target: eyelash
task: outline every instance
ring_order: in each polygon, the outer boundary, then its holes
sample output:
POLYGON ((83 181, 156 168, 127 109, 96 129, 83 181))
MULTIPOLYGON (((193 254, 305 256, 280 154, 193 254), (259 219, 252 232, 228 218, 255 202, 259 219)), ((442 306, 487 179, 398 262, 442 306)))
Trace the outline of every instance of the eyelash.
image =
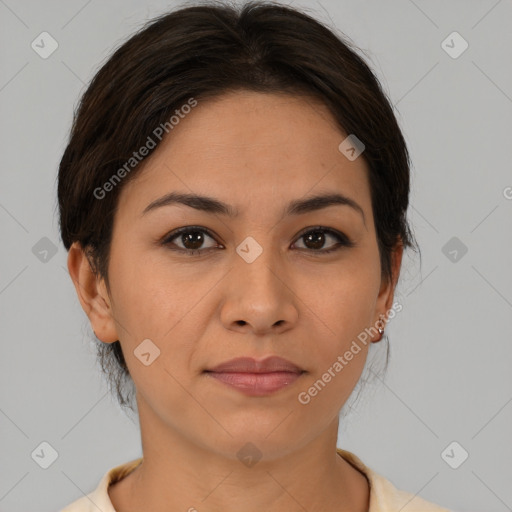
MULTIPOLYGON (((330 249, 319 250, 309 249, 301 249, 321 255, 331 253, 339 250, 344 247, 350 248, 355 246, 355 243, 352 241, 345 235, 332 229, 321 226, 315 226, 301 233, 297 239, 298 240, 311 233, 322 232, 331 235, 338 240, 338 244, 330 249)), ((162 242, 162 245, 167 246, 172 244, 174 239, 178 238, 180 235, 199 232, 207 235, 213 239, 216 239, 208 229, 197 226, 187 226, 176 230, 165 236, 162 242)), ((171 248, 171 250, 188 254, 191 256, 200 255, 215 249, 214 247, 206 249, 193 249, 171 248)))

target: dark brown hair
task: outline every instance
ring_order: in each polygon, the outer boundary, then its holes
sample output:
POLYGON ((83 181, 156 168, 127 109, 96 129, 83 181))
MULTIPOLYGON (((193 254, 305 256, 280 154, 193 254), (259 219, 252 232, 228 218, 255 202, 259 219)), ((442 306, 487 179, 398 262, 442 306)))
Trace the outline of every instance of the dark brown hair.
MULTIPOLYGON (((152 20, 117 49, 95 75, 76 109, 68 144, 61 159, 58 176, 58 198, 62 241, 67 250, 77 240, 88 256, 93 271, 103 279, 109 291, 108 268, 113 222, 120 191, 144 166, 135 166, 100 200, 94 192, 104 185, 145 144, 155 128, 169 122, 171 115, 193 97, 198 102, 240 89, 269 93, 293 94, 315 99, 327 106, 344 133, 356 135, 365 145, 363 156, 368 165, 372 204, 383 279, 392 280, 391 255, 397 245, 418 248, 406 219, 410 182, 410 164, 408 150, 389 101, 376 77, 348 40, 304 12, 272 2, 250 2, 241 6, 208 1, 167 13, 152 20)), ((98 342, 98 356, 121 405, 133 407, 123 393, 124 381, 131 381, 119 341, 110 344, 98 342)))

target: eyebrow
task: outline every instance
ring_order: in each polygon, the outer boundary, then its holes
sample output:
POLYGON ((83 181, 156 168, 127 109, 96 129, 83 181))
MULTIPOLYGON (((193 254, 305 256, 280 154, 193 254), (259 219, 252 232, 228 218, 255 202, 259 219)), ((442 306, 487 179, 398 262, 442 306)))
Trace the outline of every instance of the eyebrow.
MULTIPOLYGON (((204 212, 223 215, 233 218, 239 216, 239 211, 231 206, 217 199, 210 197, 186 193, 172 192, 155 200, 145 207, 141 215, 142 216, 161 207, 177 204, 181 204, 204 212)), ((361 214, 366 226, 366 222, 364 212, 361 206, 351 198, 339 193, 327 193, 329 194, 316 195, 301 199, 291 201, 287 206, 282 217, 289 215, 298 215, 315 211, 335 205, 343 205, 351 208, 361 214)))

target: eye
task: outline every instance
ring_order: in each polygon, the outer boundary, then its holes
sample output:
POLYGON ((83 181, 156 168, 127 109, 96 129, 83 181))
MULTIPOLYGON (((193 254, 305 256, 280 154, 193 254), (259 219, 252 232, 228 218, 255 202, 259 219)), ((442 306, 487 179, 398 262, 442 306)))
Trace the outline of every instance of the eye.
MULTIPOLYGON (((355 243, 342 233, 332 229, 320 226, 316 226, 305 231, 299 236, 299 240, 303 239, 306 245, 305 250, 322 254, 330 253, 345 247, 354 247, 355 243), (333 247, 326 249, 318 250, 326 243, 326 237, 332 237, 337 243, 333 247)), ((162 245, 174 245, 178 248, 171 247, 171 250, 187 253, 190 255, 199 255, 215 248, 215 246, 205 248, 201 248, 205 241, 205 236, 214 240, 213 236, 207 229, 196 226, 187 226, 174 231, 164 238, 162 245), (183 245, 181 246, 175 242, 176 240, 183 245)))
POLYGON ((193 226, 186 227, 180 228, 172 232, 169 236, 164 239, 163 245, 169 245, 173 244, 176 245, 173 240, 177 239, 185 246, 183 247, 178 246, 178 249, 172 249, 175 250, 185 252, 192 255, 196 254, 200 254, 208 250, 212 249, 212 247, 205 249, 199 250, 205 239, 204 235, 205 235, 213 240, 213 237, 207 229, 193 226))
POLYGON ((356 245, 347 236, 342 233, 326 227, 318 226, 317 227, 311 228, 301 234, 298 240, 303 239, 306 243, 306 249, 322 254, 330 253, 338 250, 342 247, 352 247, 356 245), (325 244, 326 236, 329 237, 334 238, 338 243, 333 247, 321 250, 316 250, 325 244), (307 245, 313 246, 313 250, 309 247, 307 245))

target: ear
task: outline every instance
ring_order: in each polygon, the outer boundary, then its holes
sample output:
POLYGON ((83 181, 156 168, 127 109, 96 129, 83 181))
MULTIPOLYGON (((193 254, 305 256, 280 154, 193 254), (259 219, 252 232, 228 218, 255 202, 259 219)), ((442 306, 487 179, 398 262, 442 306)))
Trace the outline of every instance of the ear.
MULTIPOLYGON (((397 282, 399 277, 403 253, 403 245, 400 243, 395 246, 391 256, 391 266, 392 276, 387 282, 382 281, 376 304, 376 317, 373 325, 377 325, 381 314, 387 319, 389 310, 392 308, 393 304, 394 294, 397 282)), ((384 320, 384 325, 381 327, 385 327, 386 320, 384 320)), ((372 341, 375 342, 381 341, 380 339, 372 341)))
POLYGON ((95 275, 88 260, 86 255, 79 242, 74 242, 70 248, 67 261, 67 266, 81 304, 90 321, 93 330, 97 338, 106 343, 111 343, 119 340, 116 329, 113 312, 110 301, 104 281, 95 275))

